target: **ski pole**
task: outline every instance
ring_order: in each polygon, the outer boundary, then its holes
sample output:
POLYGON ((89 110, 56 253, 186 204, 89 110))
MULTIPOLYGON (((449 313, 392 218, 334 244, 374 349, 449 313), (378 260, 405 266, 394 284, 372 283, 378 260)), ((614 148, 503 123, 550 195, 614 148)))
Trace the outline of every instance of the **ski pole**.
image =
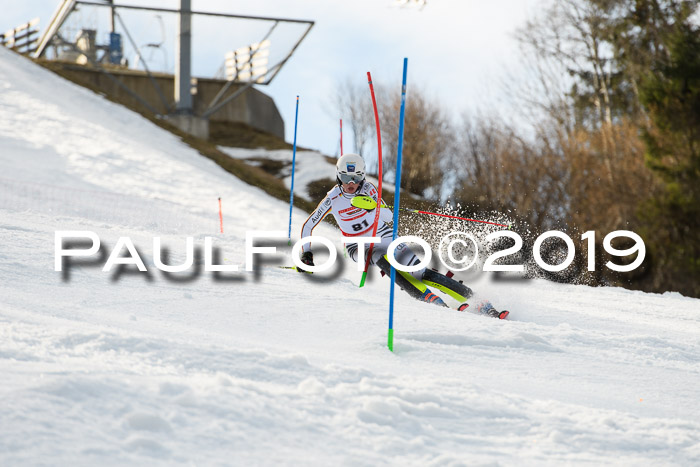
POLYGON ((302 270, 300 271, 299 270, 296 266, 278 266, 278 268, 282 269, 293 270, 297 271, 297 272, 301 272, 309 274, 313 274, 313 272, 309 271, 302 270))
MULTIPOLYGON (((398 210, 414 213, 417 213, 444 217, 473 222, 482 223, 510 228, 511 226, 503 224, 486 221, 467 218, 431 212, 399 207, 398 210)), ((369 210, 376 208, 377 204, 375 200, 367 196, 355 196, 352 201, 351 204, 356 207, 369 210)), ((393 209, 395 206, 388 206, 383 204, 379 207, 393 209)))

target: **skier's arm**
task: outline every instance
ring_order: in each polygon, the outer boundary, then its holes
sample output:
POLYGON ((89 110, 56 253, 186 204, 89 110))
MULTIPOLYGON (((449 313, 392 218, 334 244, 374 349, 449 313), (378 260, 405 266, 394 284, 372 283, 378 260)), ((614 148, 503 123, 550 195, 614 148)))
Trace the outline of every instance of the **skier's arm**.
MULTIPOLYGON (((389 223, 393 221, 393 214, 390 208, 380 208, 380 213, 379 217, 380 221, 385 223, 389 223)), ((370 182, 366 182, 369 186, 368 195, 376 202, 378 202, 378 192, 375 186, 370 182)), ((380 205, 386 205, 386 201, 382 200, 380 205)))
MULTIPOLYGON (((303 224, 301 232, 301 238, 311 236, 314 228, 320 223, 327 214, 331 212, 332 202, 329 196, 327 194, 303 224)), ((310 243, 306 243, 302 245, 302 252, 306 252, 310 251, 310 243)))

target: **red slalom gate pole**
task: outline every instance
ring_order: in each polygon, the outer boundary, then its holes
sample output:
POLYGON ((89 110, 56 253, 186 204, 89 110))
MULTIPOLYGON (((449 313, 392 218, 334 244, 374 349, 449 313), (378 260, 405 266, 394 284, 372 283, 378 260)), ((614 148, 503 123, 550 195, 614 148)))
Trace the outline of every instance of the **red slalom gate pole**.
MULTIPOLYGON (((439 216, 449 218, 494 225, 511 228, 511 226, 509 225, 492 222, 462 217, 425 211, 382 204, 379 207, 384 208, 399 210, 412 213, 416 213, 439 216)), ((357 196, 353 198, 351 205, 363 209, 371 210, 376 208, 377 204, 375 200, 369 196, 357 196)))
MULTIPOLYGON (((342 158, 343 154, 343 136, 342 121, 342 117, 340 120, 340 155, 342 158)), ((348 258, 347 257, 347 249, 344 245, 343 251, 344 249, 344 257, 348 258)))
MULTIPOLYGON (((382 199, 382 149, 380 125, 375 95, 370 72, 367 72, 368 82, 371 94, 374 111, 378 144, 378 200, 372 233, 372 237, 376 236, 382 199)), ((363 287, 365 282, 374 244, 370 244, 364 271, 362 275, 359 287, 363 287)))
POLYGON ((219 209, 220 227, 220 233, 222 234, 224 233, 223 228, 222 206, 222 202, 220 196, 218 199, 219 205, 219 209))

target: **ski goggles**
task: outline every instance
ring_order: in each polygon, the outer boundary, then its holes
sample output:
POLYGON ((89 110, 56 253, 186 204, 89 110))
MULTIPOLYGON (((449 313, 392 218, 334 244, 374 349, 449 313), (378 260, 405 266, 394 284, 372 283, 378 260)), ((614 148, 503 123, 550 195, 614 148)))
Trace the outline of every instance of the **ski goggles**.
POLYGON ((341 173, 337 175, 339 176, 338 177, 343 184, 346 184, 352 182, 358 184, 363 180, 365 179, 364 174, 345 174, 341 173))

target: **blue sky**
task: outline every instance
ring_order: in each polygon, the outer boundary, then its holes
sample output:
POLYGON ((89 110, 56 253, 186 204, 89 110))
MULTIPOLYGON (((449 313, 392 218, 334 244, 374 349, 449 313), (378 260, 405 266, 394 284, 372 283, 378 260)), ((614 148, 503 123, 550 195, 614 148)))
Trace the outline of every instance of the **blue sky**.
MULTIPOLYGON (((409 58, 408 100, 412 87, 419 86, 457 115, 464 111, 507 107, 499 92, 506 73, 517 73, 518 49, 511 33, 536 13, 541 0, 496 0, 489 2, 481 0, 429 0, 422 9, 397 6, 394 0, 246 0, 192 0, 193 10, 314 20, 316 25, 271 85, 259 88, 273 97, 285 121, 287 141, 293 139, 295 100, 300 95, 298 144, 332 155, 338 152, 338 119, 344 116, 332 106, 338 84, 347 79, 366 85, 366 72, 370 71, 376 83, 394 84, 400 89, 403 58, 409 58)), ((37 16, 42 30, 59 4, 60 0, 35 0, 23 2, 5 2, 5 7, 0 22, 0 30, 4 31, 37 16)), ((195 45, 194 74, 210 74, 219 67, 221 54, 206 45, 228 33, 225 26, 193 29, 195 45)), ((178 0, 145 0, 140 2, 117 0, 117 3, 177 8, 178 0)), ((142 33, 161 37, 153 20, 142 22, 142 33)), ((171 47, 175 31, 167 31, 165 47, 171 47)), ((350 151, 348 138, 344 140, 344 151, 350 151)))

